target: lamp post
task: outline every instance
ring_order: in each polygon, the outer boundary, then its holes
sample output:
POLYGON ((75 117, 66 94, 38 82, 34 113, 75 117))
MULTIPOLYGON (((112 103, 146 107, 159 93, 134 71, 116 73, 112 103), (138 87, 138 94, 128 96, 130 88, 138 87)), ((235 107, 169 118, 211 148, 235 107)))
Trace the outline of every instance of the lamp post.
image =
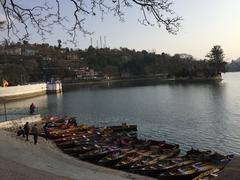
POLYGON ((0 98, 0 102, 3 103, 4 109, 5 122, 6 120, 7 122, 7 115, 6 102, 3 98, 0 98))

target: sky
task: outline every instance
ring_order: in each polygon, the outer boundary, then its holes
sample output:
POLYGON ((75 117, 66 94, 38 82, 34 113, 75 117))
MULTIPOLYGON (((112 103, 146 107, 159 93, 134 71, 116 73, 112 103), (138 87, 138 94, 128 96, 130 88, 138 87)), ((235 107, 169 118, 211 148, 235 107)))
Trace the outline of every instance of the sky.
MULTIPOLYGON (((94 33, 91 37, 87 36, 84 36, 80 33, 78 37, 79 44, 78 42, 77 48, 84 49, 90 45, 90 38, 92 38, 93 46, 97 46, 97 39, 100 43, 100 36, 102 36, 102 40, 106 35, 106 42, 108 47, 113 48, 126 47, 130 49, 154 51, 158 53, 164 52, 173 55, 176 53, 185 53, 193 55, 197 59, 203 59, 214 45, 219 45, 223 48, 225 55, 225 60, 228 61, 234 60, 240 57, 240 0, 173 0, 174 4, 172 7, 176 14, 182 17, 180 32, 176 35, 169 34, 164 28, 146 26, 141 25, 138 20, 141 16, 139 10, 135 8, 125 9, 125 22, 120 22, 117 17, 111 16, 113 15, 105 16, 103 22, 99 16, 91 17, 87 18, 85 26, 89 31, 93 31, 94 33)), ((59 28, 55 28, 52 35, 48 36, 46 42, 52 45, 57 45, 57 39, 61 39, 63 41, 67 40, 66 34, 59 28)), ((33 42, 42 43, 41 38, 32 32, 33 35, 30 41, 32 44, 33 42)), ((64 4, 65 11, 66 15, 72 12, 68 4, 64 4)), ((70 47, 74 47, 71 43, 66 45, 70 47)), ((0 39, 5 38, 2 33, 0 39)), ((0 9, 0 18, 2 13, 0 9)))

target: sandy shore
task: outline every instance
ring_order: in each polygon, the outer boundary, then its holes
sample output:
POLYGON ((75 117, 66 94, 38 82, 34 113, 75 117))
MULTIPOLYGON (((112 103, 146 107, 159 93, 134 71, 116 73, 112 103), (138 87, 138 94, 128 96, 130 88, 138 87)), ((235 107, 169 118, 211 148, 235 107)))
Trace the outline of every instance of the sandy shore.
POLYGON ((39 143, 36 145, 33 144, 32 136, 30 136, 30 141, 26 142, 22 137, 16 137, 15 134, 2 130, 0 130, 0 179, 7 180, 22 180, 20 179, 28 180, 32 179, 37 180, 43 179, 60 180, 71 179, 94 180, 113 180, 111 179, 118 180, 135 179, 144 180, 153 179, 150 178, 128 173, 98 166, 85 162, 76 159, 63 153, 56 147, 54 143, 45 141, 43 138, 40 138, 39 143))

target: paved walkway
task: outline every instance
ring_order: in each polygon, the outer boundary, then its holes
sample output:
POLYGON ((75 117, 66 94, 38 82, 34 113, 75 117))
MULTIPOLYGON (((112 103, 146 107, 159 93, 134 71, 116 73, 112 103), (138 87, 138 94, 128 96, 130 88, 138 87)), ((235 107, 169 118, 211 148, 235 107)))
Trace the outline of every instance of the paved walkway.
POLYGON ((217 180, 240 180, 240 157, 235 157, 224 169, 222 172, 221 171, 218 177, 217 180))
POLYGON ((26 166, 10 160, 8 160, 1 158, 0 161, 0 179, 3 180, 42 180, 51 179, 56 180, 54 179, 63 180, 70 180, 67 178, 55 175, 54 174, 39 170, 32 168, 26 166))
POLYGON ((38 145, 34 145, 32 140, 32 136, 30 136, 30 142, 26 142, 21 137, 17 137, 11 133, 4 131, 0 130, 0 180, 17 180, 21 179, 28 180, 38 180, 42 179, 47 180, 75 179, 84 180, 127 180, 132 179, 145 180, 149 180, 153 178, 145 177, 133 174, 102 167, 78 160, 72 157, 62 153, 52 142, 47 142, 41 137, 38 145))

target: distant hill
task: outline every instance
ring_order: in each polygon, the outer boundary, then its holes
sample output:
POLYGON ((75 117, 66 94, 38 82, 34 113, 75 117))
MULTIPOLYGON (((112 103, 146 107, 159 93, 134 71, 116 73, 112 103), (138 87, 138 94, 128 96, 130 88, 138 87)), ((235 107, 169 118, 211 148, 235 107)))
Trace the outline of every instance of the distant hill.
POLYGON ((234 61, 234 60, 230 63, 227 65, 227 71, 229 72, 233 72, 240 71, 240 58, 238 58, 238 59, 234 61))

